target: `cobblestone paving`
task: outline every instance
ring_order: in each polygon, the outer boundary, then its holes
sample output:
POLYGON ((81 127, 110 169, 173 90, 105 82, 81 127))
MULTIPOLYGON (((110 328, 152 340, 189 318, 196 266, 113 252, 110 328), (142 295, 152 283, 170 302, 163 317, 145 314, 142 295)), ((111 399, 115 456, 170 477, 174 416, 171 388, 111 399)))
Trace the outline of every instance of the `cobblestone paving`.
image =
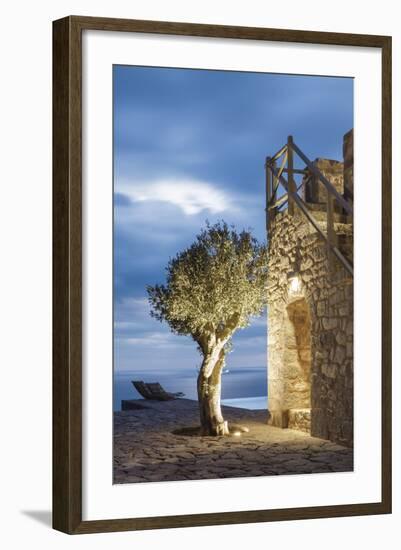
POLYGON ((137 400, 133 402, 148 408, 114 413, 114 483, 150 482, 262 476, 285 474, 297 474, 353 471, 353 453, 351 449, 292 430, 284 430, 266 425, 266 411, 260 411, 223 407, 223 414, 227 422, 249 427, 249 433, 244 433, 240 436, 212 437, 174 433, 178 430, 199 426, 197 401, 185 399, 163 402, 137 400))

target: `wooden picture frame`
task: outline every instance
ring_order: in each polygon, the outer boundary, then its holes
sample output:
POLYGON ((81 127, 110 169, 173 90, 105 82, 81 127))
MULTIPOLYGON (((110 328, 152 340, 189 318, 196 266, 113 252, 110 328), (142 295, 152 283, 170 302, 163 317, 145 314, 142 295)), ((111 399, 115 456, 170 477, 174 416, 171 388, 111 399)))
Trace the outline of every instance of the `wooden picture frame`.
POLYGON ((362 35, 261 28, 257 28, 71 16, 53 22, 53 470, 53 528, 71 534, 246 523, 391 513, 391 38, 387 36, 362 35), (381 373, 382 383, 382 496, 379 502, 309 507, 194 514, 190 515, 82 521, 82 186, 82 139, 81 135, 82 121, 82 34, 83 30, 120 31, 134 33, 226 38, 310 44, 354 46, 365 48, 376 48, 381 51, 382 67, 382 357, 381 373))

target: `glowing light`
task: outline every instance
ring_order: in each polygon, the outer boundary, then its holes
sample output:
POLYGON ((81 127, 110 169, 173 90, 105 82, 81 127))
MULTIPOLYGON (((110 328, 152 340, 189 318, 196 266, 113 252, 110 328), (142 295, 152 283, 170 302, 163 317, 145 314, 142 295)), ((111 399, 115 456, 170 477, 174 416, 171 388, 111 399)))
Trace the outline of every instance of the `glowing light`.
POLYGON ((239 431, 235 431, 237 432, 233 432, 233 435, 238 437, 241 436, 241 432, 239 431))
POLYGON ((289 291, 292 293, 298 293, 300 290, 301 286, 301 282, 298 276, 293 272, 292 272, 288 275, 289 287, 289 291))

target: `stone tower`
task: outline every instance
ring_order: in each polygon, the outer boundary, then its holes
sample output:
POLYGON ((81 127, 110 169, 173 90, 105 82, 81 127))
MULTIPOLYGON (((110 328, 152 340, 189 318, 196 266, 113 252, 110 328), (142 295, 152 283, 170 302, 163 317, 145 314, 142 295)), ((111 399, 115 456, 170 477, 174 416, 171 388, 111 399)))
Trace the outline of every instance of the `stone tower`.
MULTIPOLYGON (((275 211, 268 223, 269 260, 268 301, 268 395, 269 423, 276 426, 302 430, 314 436, 351 446, 353 442, 353 278, 342 262, 333 254, 324 238, 298 207, 292 210, 275 211)), ((312 163, 350 204, 353 200, 353 131, 344 136, 344 163, 320 158, 312 163)), ((323 233, 328 234, 328 192, 310 171, 306 169, 300 194, 307 209, 323 233)), ((333 204, 330 216, 332 241, 343 257, 353 264, 353 221, 339 204, 333 204)))

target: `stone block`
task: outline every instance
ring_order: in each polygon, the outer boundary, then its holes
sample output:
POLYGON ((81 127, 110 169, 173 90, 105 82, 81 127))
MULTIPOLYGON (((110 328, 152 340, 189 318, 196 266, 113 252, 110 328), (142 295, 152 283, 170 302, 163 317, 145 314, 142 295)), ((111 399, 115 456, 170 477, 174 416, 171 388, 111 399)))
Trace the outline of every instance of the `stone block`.
MULTIPOLYGON (((319 158, 313 163, 319 170, 330 182, 340 194, 343 194, 344 188, 343 163, 339 161, 319 158)), ((305 186, 304 195, 305 201, 308 203, 325 205, 327 202, 327 192, 323 183, 315 177, 311 177, 305 186)))
POLYGON ((121 410, 123 411, 136 410, 146 409, 149 408, 143 404, 147 402, 144 400, 121 400, 121 410))
POLYGON ((330 317, 323 317, 322 320, 322 322, 324 330, 332 330, 338 326, 338 322, 336 318, 330 317))
POLYGON ((311 413, 311 435, 315 437, 319 437, 323 439, 328 439, 327 418, 324 409, 320 408, 312 408, 311 413))
POLYGON ((270 416, 268 420, 268 425, 269 425, 281 428, 288 428, 288 410, 273 410, 269 409, 270 416))
POLYGON ((310 407, 305 409, 290 409, 288 412, 288 428, 310 433, 311 429, 311 411, 310 407))
POLYGON ((352 201, 353 199, 353 138, 353 129, 344 135, 343 142, 344 171, 344 195, 347 200, 352 201))
POLYGON ((324 316, 327 312, 327 305, 325 301, 323 300, 322 300, 318 302, 316 308, 317 315, 320 317, 324 316))
POLYGON ((301 262, 301 266, 300 267, 301 271, 305 271, 309 269, 313 266, 313 261, 311 258, 307 258, 305 261, 301 262))
POLYGON ((346 335, 342 332, 338 331, 336 335, 336 339, 337 343, 343 346, 346 344, 347 339, 346 335))
POLYGON ((322 372, 322 374, 331 379, 335 378, 337 374, 337 367, 335 364, 329 363, 324 363, 321 368, 322 372))
POLYGON ((311 350, 310 348, 308 349, 299 349, 298 351, 298 355, 301 362, 303 362, 307 363, 311 361, 311 350))

